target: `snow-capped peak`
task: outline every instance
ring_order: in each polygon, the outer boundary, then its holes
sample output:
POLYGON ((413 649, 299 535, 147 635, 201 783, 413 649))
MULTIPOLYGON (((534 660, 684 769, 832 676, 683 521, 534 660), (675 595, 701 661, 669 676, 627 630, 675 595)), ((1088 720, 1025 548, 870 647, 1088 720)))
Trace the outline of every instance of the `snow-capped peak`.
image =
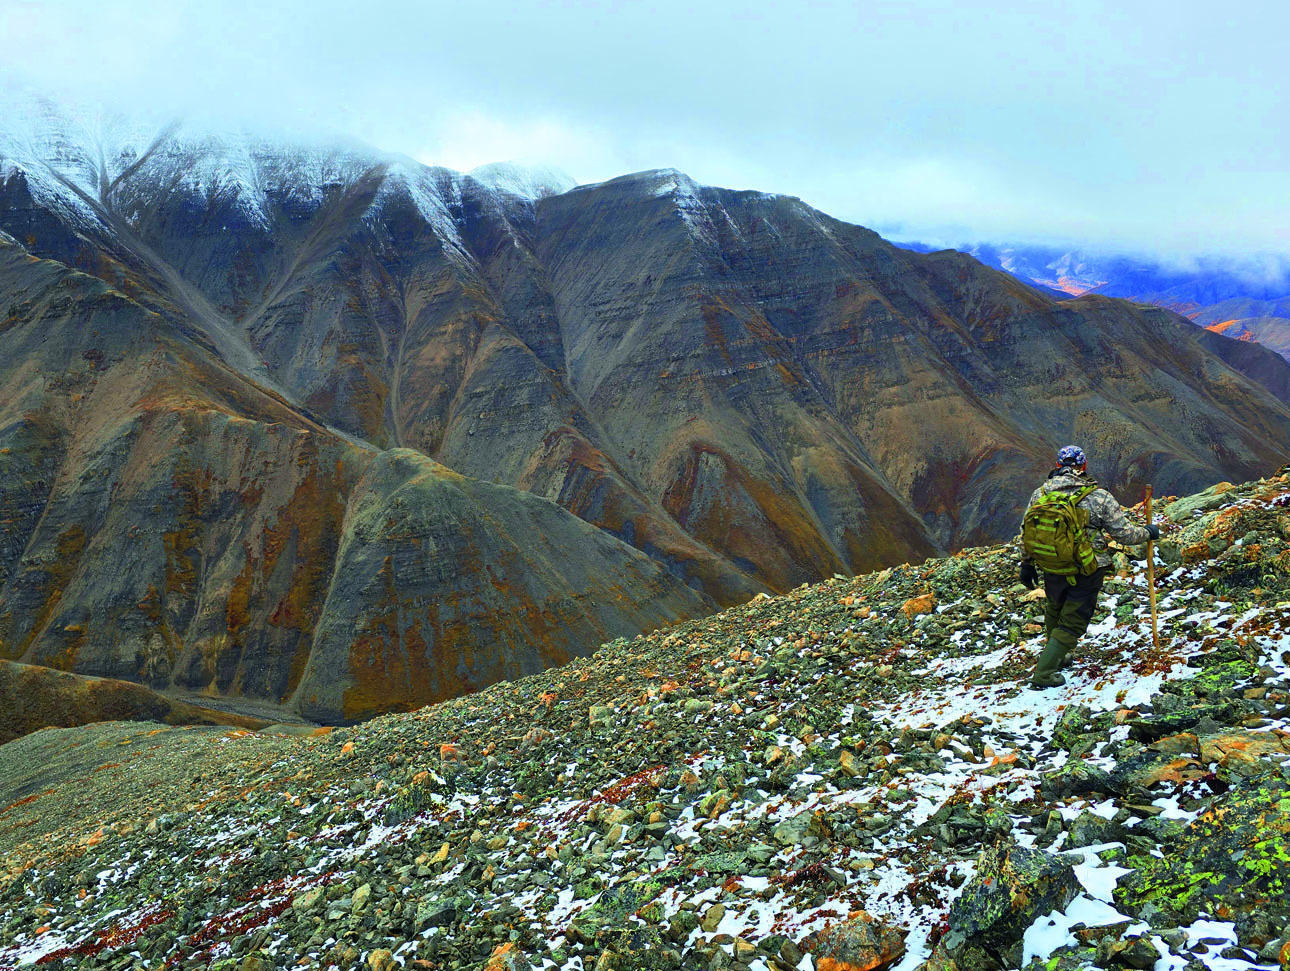
POLYGON ((488 164, 474 168, 467 175, 487 187, 532 201, 569 191, 578 183, 561 169, 546 165, 530 165, 509 161, 488 164))

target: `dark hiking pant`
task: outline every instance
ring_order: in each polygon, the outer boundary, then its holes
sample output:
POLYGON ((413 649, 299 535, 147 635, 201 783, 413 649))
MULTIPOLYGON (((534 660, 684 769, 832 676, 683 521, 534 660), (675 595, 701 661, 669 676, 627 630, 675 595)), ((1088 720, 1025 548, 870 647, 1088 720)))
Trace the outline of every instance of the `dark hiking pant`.
POLYGON ((1047 643, 1036 664, 1035 677, 1041 679, 1055 674, 1066 656, 1074 649, 1079 638, 1086 632, 1097 604, 1099 594, 1110 567, 1105 567, 1085 576, 1078 577, 1073 585, 1066 576, 1044 573, 1046 599, 1045 604, 1045 620, 1047 643))
POLYGON ((1105 566, 1091 574, 1077 577, 1073 585, 1066 576, 1045 573, 1045 625, 1047 634, 1060 642, 1067 652, 1073 650, 1078 640, 1086 631, 1092 618, 1104 580, 1110 568, 1105 566))

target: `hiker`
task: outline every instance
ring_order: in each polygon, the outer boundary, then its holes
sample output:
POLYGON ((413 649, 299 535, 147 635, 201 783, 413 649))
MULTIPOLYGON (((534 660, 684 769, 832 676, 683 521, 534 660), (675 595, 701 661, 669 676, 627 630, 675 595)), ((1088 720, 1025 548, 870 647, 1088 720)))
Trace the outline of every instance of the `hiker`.
POLYGON ((1056 466, 1032 495, 1022 526, 1024 557, 1017 575, 1023 584, 1034 589, 1042 576, 1046 595, 1045 620, 1047 642, 1037 661, 1031 684, 1035 688, 1059 687, 1066 681, 1057 671, 1089 625, 1111 561, 1103 531, 1123 545, 1137 545, 1158 539, 1157 527, 1132 524, 1115 498, 1087 474, 1086 455, 1079 446, 1069 445, 1060 449, 1056 466))

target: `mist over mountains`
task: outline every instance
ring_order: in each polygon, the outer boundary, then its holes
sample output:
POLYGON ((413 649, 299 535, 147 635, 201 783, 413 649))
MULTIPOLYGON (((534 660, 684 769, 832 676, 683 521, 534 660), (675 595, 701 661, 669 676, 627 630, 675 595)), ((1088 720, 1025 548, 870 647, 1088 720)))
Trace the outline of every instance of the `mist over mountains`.
MULTIPOLYGON (((1273 253, 1238 257, 1218 255, 1179 257, 1116 254, 1112 251, 1010 243, 971 243, 954 247, 996 268, 1001 269, 1056 296, 1096 293, 1167 307, 1216 332, 1237 339, 1257 342, 1286 357, 1290 352, 1290 257, 1273 253)), ((898 244, 919 252, 934 252, 942 246, 913 242, 898 244)))
POLYGON ((322 149, 201 133, 78 125, 50 109, 6 120, 0 142, 0 656, 174 691, 269 700, 317 720, 344 721, 451 696, 588 653, 603 641, 830 576, 881 567, 1012 535, 1026 497, 1059 445, 1080 441, 1102 482, 1127 498, 1147 483, 1174 494, 1275 469, 1290 445, 1290 365, 1264 347, 1207 332, 1174 312, 1091 294, 1060 301, 963 253, 915 254, 786 196, 705 187, 670 169, 574 187, 560 174, 493 165, 466 175, 356 146, 322 149))

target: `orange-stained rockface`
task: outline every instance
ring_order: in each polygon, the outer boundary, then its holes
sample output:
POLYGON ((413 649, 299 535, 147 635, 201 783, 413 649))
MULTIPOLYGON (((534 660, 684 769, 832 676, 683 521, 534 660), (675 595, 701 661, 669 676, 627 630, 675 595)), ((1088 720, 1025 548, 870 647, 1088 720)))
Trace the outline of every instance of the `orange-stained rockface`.
POLYGON ((440 700, 571 659, 607 640, 707 612, 713 605, 650 558, 537 496, 459 476, 412 449, 383 451, 328 430, 214 359, 206 347, 95 279, 0 241, 0 359, 8 393, 0 418, 0 657, 51 668, 216 696, 230 695, 288 705, 321 722, 349 721, 440 700))

